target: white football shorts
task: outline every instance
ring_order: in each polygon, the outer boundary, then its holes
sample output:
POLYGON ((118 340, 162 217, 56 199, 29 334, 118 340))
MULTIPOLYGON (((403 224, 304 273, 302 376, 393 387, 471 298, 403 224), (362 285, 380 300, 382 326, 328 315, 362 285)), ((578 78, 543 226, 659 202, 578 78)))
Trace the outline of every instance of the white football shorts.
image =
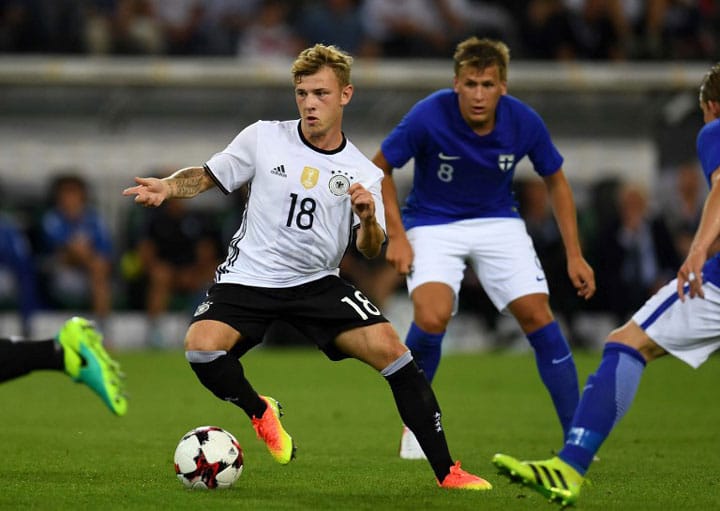
POLYGON ((441 282, 451 287, 455 295, 455 309, 457 309, 457 299, 467 262, 472 265, 487 295, 499 311, 504 312, 510 302, 525 295, 539 293, 549 294, 545 274, 523 220, 516 218, 483 218, 464 220, 448 224, 414 227, 406 233, 414 251, 413 270, 406 280, 410 296, 416 287, 429 282, 441 282))
POLYGON ((677 358, 696 368, 706 361, 710 354, 720 348, 720 289, 708 282, 703 283, 704 298, 696 297, 691 299, 687 294, 684 303, 677 294, 677 280, 673 279, 648 300, 631 318, 639 325, 655 343, 677 358))

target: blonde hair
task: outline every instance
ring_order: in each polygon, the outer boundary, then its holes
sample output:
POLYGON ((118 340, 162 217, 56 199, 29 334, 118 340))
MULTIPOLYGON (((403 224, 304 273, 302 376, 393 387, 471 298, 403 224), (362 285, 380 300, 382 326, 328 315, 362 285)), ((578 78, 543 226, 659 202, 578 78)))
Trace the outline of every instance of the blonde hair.
POLYGON ((336 76, 341 87, 344 87, 350 83, 350 76, 353 59, 349 54, 332 45, 317 44, 312 47, 306 49, 302 51, 292 65, 291 71, 293 78, 293 83, 297 84, 301 77, 317 73, 322 67, 326 66, 331 68, 336 76))
POLYGON ((474 67, 481 70, 494 65, 497 65, 501 82, 507 82, 507 74, 510 58, 510 51, 507 45, 501 41, 486 38, 480 39, 473 36, 458 44, 453 57, 454 63, 454 72, 457 77, 462 68, 468 66, 474 67))

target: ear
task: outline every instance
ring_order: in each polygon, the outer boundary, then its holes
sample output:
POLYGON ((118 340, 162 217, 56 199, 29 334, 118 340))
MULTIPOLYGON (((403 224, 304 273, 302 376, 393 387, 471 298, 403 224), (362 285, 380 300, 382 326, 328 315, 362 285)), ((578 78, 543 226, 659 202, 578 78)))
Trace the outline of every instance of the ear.
POLYGON ((708 108, 715 119, 716 118, 720 118, 720 102, 718 101, 714 101, 710 100, 712 101, 708 101, 708 108))
POLYGON ((354 90, 353 84, 349 84, 345 86, 341 92, 341 106, 346 106, 350 101, 352 97, 354 90))
POLYGON ((507 83, 506 81, 502 81, 500 85, 501 94, 504 95, 508 94, 507 93, 507 83))

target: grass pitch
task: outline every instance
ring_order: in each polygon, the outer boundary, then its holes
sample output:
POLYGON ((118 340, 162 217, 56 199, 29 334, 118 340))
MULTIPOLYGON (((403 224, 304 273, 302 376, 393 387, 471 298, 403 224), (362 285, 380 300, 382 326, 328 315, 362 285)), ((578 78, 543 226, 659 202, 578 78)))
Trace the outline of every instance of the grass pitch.
MULTIPOLYGON (((561 446, 560 428, 530 354, 494 353, 444 356, 435 385, 452 454, 468 470, 487 478, 495 485, 491 492, 450 492, 437 489, 432 472, 425 461, 404 461, 396 458, 401 426, 387 383, 371 369, 354 360, 332 363, 315 349, 256 349, 243 358, 247 375, 258 391, 280 399, 286 413, 283 423, 298 443, 298 458, 285 467, 275 463, 255 435, 246 416, 234 406, 217 399, 199 384, 181 352, 124 352, 118 356, 127 374, 131 400, 127 417, 114 417, 90 390, 55 372, 38 372, 0 386, 2 441, 0 510, 195 510, 199 509, 256 510, 556 510, 540 496, 497 475, 489 460, 496 451, 528 459, 545 459, 561 446), (224 427, 237 437, 245 452, 245 471, 234 488, 226 491, 204 492, 185 490, 175 478, 172 457, 177 441, 192 427, 209 424, 224 427)), ((714 357, 696 372, 669 356, 648 366, 634 405, 603 447, 589 474, 592 484, 584 488, 577 510, 711 510, 720 507, 720 409, 714 399, 720 380, 720 358, 714 357)), ((576 354, 581 383, 596 368, 600 354, 576 354)))

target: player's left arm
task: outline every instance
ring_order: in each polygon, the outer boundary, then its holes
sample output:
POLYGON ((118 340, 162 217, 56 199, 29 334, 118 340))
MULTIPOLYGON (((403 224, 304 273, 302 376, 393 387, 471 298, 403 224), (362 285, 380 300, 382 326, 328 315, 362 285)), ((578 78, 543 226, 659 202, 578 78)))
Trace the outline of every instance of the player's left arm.
POLYGON ((564 243, 569 277, 577 291, 577 295, 587 300, 594 295, 596 288, 594 272, 583 256, 578 232, 576 208, 571 188, 562 169, 543 178, 549 193, 554 215, 564 243))
POLYGON ((356 248, 367 258, 372 258, 376 257, 380 254, 385 238, 385 234, 382 228, 378 222, 375 215, 375 204, 371 192, 358 183, 354 183, 348 190, 350 196, 353 212, 357 215, 360 220, 360 226, 357 231, 356 240, 356 248))
POLYGON ((720 235, 720 166, 712 174, 710 180, 711 185, 709 193, 705 200, 699 225, 692 242, 687 256, 677 273, 677 289, 680 297, 684 302, 685 296, 684 284, 689 283, 689 294, 691 298, 698 296, 704 299, 702 270, 712 244, 720 235))

